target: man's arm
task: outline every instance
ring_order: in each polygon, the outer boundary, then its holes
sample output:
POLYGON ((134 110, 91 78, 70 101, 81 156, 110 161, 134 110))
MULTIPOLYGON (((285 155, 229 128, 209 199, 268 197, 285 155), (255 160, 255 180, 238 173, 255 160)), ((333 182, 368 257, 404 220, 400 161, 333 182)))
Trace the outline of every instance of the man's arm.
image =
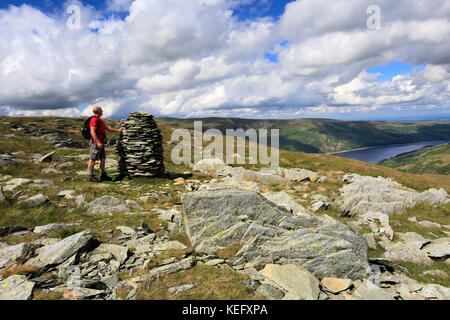
POLYGON ((116 129, 111 127, 111 126, 108 125, 106 128, 108 131, 117 132, 122 132, 123 130, 123 128, 116 129))

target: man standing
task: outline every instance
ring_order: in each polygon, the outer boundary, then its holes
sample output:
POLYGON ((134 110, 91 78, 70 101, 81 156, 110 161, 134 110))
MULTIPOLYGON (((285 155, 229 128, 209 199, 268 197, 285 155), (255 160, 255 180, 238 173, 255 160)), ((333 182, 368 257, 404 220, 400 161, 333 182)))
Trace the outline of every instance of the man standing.
POLYGON ((106 130, 114 132, 119 132, 123 131, 123 128, 117 129, 108 126, 100 119, 103 113, 101 106, 94 106, 93 109, 94 116, 91 118, 89 126, 92 137, 90 141, 90 159, 88 165, 89 177, 89 181, 93 182, 108 181, 112 181, 112 178, 107 175, 105 171, 105 167, 106 155, 105 150, 104 143, 106 136, 106 130), (94 174, 94 168, 96 160, 100 160, 100 164, 101 174, 100 179, 97 179, 94 174))

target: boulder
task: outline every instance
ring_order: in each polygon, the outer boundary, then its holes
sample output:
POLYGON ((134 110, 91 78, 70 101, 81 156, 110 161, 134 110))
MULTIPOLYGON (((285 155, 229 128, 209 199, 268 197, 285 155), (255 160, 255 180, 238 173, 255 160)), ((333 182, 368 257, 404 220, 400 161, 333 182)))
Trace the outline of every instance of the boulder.
POLYGON ((49 200, 47 197, 42 194, 38 194, 25 200, 20 201, 19 200, 18 205, 22 205, 26 207, 31 208, 37 207, 47 203, 49 200))
POLYGON ((431 189, 421 193, 407 188, 396 182, 388 178, 379 177, 377 178, 352 174, 348 174, 343 177, 344 181, 351 182, 340 189, 341 198, 338 204, 343 211, 347 211, 353 215, 360 215, 369 211, 376 212, 381 212, 389 215, 396 212, 401 212, 408 208, 414 207, 418 203, 426 201, 434 205, 442 205, 449 202, 448 195, 444 189, 437 190, 431 189))
POLYGON ((287 179, 291 181, 301 182, 302 181, 310 180, 310 177, 312 177, 316 176, 316 172, 311 171, 309 170, 297 168, 288 169, 280 167, 278 169, 278 174, 287 179))
POLYGON ((382 289, 378 287, 374 284, 368 280, 364 280, 364 282, 360 285, 357 288, 354 292, 353 295, 362 299, 363 300, 394 300, 393 295, 382 289))
POLYGON ((283 191, 279 191, 281 192, 268 193, 270 192, 264 193, 261 194, 268 200, 279 206, 283 207, 293 214, 298 215, 309 216, 309 215, 308 211, 295 200, 285 192, 283 191))
POLYGON ((128 256, 128 248, 123 246, 112 244, 100 244, 95 250, 90 253, 94 255, 97 254, 106 253, 110 253, 120 264, 124 263, 128 256))
POLYGON ((15 156, 9 153, 2 153, 4 154, 0 154, 0 168, 1 168, 9 166, 13 166, 18 164, 18 162, 15 156))
POLYGON ((327 291, 328 291, 334 294, 347 290, 352 284, 352 280, 348 279, 343 279, 328 277, 321 279, 321 281, 322 287, 327 291))
POLYGON ((320 291, 318 279, 314 275, 304 268, 291 264, 284 265, 268 264, 260 272, 260 274, 274 282, 289 293, 295 295, 300 300, 318 300, 320 291))
POLYGON ((20 243, 20 244, 12 246, 7 246, 3 248, 0 249, 0 269, 7 268, 19 262, 23 262, 21 261, 26 258, 30 252, 30 246, 26 243, 20 243))
POLYGON ((34 233, 41 234, 45 235, 55 231, 61 230, 65 229, 74 225, 74 224, 54 223, 51 224, 40 226, 35 227, 33 230, 34 233))
POLYGON ((213 158, 211 159, 203 159, 194 164, 193 168, 193 172, 194 171, 200 172, 206 174, 219 175, 222 173, 226 174, 227 172, 231 170, 231 167, 225 164, 222 159, 213 158))
POLYGON ((399 241, 394 243, 386 241, 379 242, 380 245, 384 247, 386 251, 383 253, 383 257, 392 260, 399 260, 429 265, 433 262, 428 256, 427 252, 425 250, 421 250, 424 246, 430 242, 430 241, 424 238, 420 235, 412 232, 406 233, 396 233, 400 239, 399 241))
POLYGON ((94 200, 90 202, 86 205, 88 214, 99 214, 115 212, 119 212, 121 213, 130 211, 131 209, 127 206, 125 201, 106 195, 94 200))
POLYGON ((86 248, 91 240, 92 240, 92 236, 89 230, 85 230, 85 231, 75 234, 64 239, 54 244, 47 245, 36 250, 37 256, 34 258, 29 260, 26 264, 33 264, 38 266, 42 268, 49 266, 56 265, 62 263, 71 257, 78 252, 79 252, 86 248))
POLYGON ((450 257, 450 238, 443 238, 431 241, 431 243, 423 247, 422 251, 425 251, 428 255, 431 258, 440 260, 444 260, 450 257))
POLYGON ((32 293, 35 283, 27 280, 26 276, 20 275, 13 275, 4 280, 0 281, 0 300, 27 300, 31 297, 32 293))
POLYGON ((284 208, 276 205, 255 192, 232 188, 219 188, 182 194, 183 212, 176 217, 176 227, 172 233, 183 233, 187 234, 193 247, 198 252, 209 254, 216 254, 219 250, 231 245, 238 245, 242 247, 234 258, 236 264, 242 264, 249 263, 254 265, 271 263, 278 261, 283 264, 295 264, 303 266, 319 278, 327 276, 355 279, 363 277, 369 268, 367 254, 367 244, 364 237, 352 231, 342 224, 329 217, 295 216, 284 208))
POLYGON ((38 159, 37 163, 49 162, 51 161, 53 156, 55 153, 55 151, 51 152, 45 155, 38 159))

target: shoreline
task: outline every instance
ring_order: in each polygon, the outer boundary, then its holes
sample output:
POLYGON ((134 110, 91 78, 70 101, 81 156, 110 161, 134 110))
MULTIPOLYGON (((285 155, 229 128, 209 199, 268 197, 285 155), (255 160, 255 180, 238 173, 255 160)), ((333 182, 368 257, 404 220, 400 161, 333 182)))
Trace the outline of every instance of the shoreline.
MULTIPOLYGON (((414 144, 423 143, 441 142, 445 142, 444 141, 434 140, 432 141, 424 141, 407 143, 399 144, 387 145, 375 146, 369 147, 365 147, 347 150, 336 152, 330 153, 326 153, 326 155, 336 155, 349 152, 365 150, 370 149, 385 147, 389 147, 402 146, 414 144)), ((450 143, 448 140, 447 142, 441 144, 450 143)))

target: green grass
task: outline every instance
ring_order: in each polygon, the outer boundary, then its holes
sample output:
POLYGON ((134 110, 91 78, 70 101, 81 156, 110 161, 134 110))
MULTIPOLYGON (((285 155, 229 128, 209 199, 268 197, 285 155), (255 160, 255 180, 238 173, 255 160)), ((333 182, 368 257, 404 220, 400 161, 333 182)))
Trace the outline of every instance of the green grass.
POLYGON ((440 261, 436 261, 429 265, 425 265, 403 261, 394 261, 392 262, 386 263, 395 269, 399 270, 400 269, 404 271, 407 276, 418 281, 422 283, 431 283, 441 285, 445 287, 450 287, 450 265, 444 262, 440 261), (439 270, 447 274, 448 276, 447 278, 443 278, 430 275, 424 275, 423 273, 429 270, 439 270))
POLYGON ((412 152, 402 154, 390 159, 385 160, 379 163, 378 164, 405 172, 422 174, 423 173, 439 174, 444 175, 450 175, 450 144, 445 144, 440 146, 428 147, 412 152))
POLYGON ((412 208, 408 209, 404 212, 394 214, 390 215, 390 224, 394 232, 415 232, 426 238, 431 239, 438 237, 449 237, 444 231, 450 231, 444 228, 429 228, 423 227, 414 222, 409 222, 407 218, 416 217, 418 222, 425 220, 439 223, 443 225, 450 225, 450 203, 440 207, 436 207, 426 202, 418 204, 412 208))
POLYGON ((264 299, 262 297, 258 297, 253 294, 253 289, 245 286, 243 282, 247 277, 230 270, 223 270, 216 267, 198 265, 193 268, 175 273, 160 276, 159 280, 155 280, 147 289, 140 288, 135 299, 142 300, 234 300, 264 299), (170 294, 168 288, 191 283, 195 284, 196 287, 183 292, 178 295, 170 294))

